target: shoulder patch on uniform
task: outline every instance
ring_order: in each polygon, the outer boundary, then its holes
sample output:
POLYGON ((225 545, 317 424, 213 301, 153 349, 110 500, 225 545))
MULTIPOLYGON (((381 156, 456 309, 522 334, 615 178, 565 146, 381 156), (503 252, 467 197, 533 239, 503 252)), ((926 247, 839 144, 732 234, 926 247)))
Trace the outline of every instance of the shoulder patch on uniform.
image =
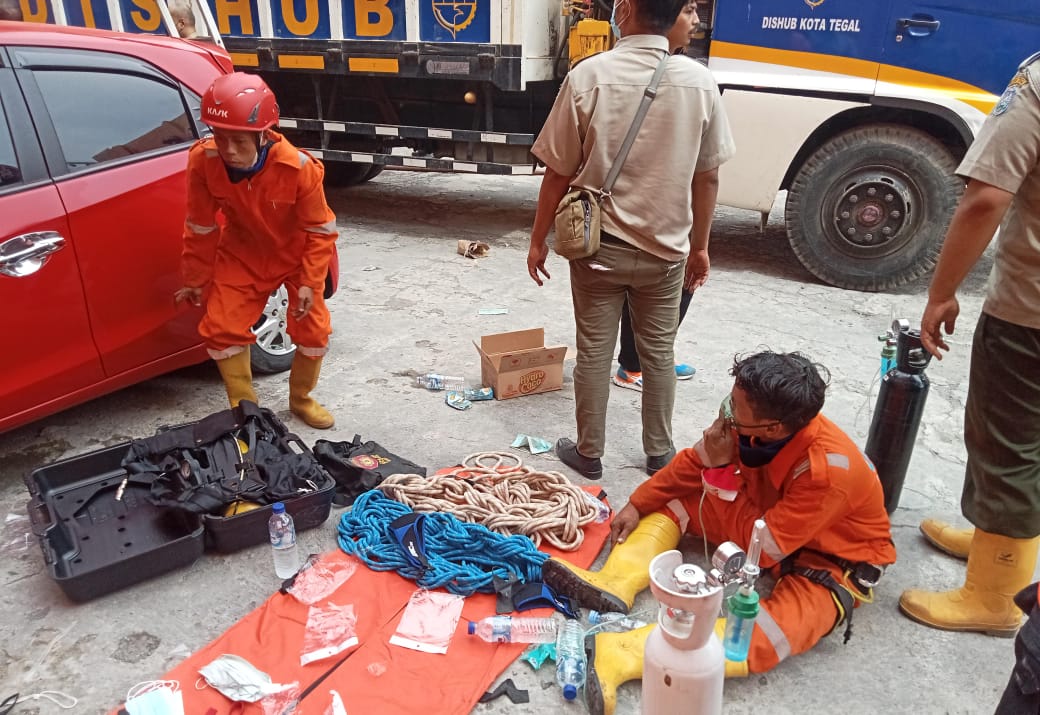
POLYGON ((994 107, 991 113, 994 116, 998 116, 1006 112, 1022 87, 1028 85, 1028 74, 1026 69, 1022 68, 1015 75, 1011 80, 994 107))
POLYGON ((299 164, 301 168, 305 166, 311 158, 310 155, 303 151, 298 149, 298 154, 299 164))

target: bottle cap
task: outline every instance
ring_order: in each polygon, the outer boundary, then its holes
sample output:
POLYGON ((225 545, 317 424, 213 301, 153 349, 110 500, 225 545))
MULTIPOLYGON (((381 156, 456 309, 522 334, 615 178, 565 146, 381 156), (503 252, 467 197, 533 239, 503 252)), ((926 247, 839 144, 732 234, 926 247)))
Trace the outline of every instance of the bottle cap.
POLYGON ((728 599, 727 605, 730 612, 739 617, 747 619, 755 618, 759 611, 759 594, 755 591, 742 587, 728 599))
POLYGON ((563 686, 563 695, 566 700, 574 700, 577 695, 577 689, 575 685, 571 684, 567 684, 563 686))
POLYGON ((472 621, 468 621, 467 632, 470 636, 471 635, 475 634, 477 623, 472 621))
POLYGON ((272 509, 274 514, 280 514, 285 512, 285 508, 283 502, 277 502, 272 505, 272 509))
POLYGON ((595 625, 599 624, 602 620, 602 616, 599 611, 594 610, 590 610, 588 614, 588 619, 589 623, 595 625))

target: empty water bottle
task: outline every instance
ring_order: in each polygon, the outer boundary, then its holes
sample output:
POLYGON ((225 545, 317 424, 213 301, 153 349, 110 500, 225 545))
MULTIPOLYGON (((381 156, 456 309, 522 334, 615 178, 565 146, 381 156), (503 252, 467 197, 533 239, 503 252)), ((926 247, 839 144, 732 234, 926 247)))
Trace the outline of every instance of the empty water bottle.
POLYGON ((506 642, 541 643, 552 643, 557 639, 558 622, 552 618, 522 617, 514 617, 501 615, 487 617, 478 622, 469 621, 468 626, 468 633, 479 637, 485 641, 493 643, 506 642))
POLYGON ((432 391, 438 391, 445 390, 459 392, 465 392, 465 379, 461 377, 449 376, 436 373, 429 373, 417 377, 417 384, 420 386, 432 391))
POLYGON ((282 579, 289 578, 296 574, 299 568, 299 564, 294 523, 292 517, 286 512, 283 502, 276 502, 272 508, 272 514, 269 520, 269 534, 272 547, 276 575, 282 579))
POLYGON ((605 632, 620 632, 637 629, 648 625, 647 622, 624 613, 616 612, 599 612, 591 609, 588 614, 588 619, 589 623, 596 627, 595 630, 605 632))
POLYGON ((556 679, 563 691, 563 695, 566 700, 574 700, 577 696, 578 690, 585 685, 587 665, 584 646, 585 634, 583 627, 578 621, 569 619, 559 627, 556 646, 556 679))

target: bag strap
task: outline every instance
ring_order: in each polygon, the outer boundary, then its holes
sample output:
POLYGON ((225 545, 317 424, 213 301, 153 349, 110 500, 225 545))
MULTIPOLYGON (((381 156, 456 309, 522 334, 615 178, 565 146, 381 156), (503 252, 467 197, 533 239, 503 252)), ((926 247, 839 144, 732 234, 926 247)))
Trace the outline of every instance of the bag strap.
POLYGON ((642 123, 657 92, 658 87, 671 54, 666 52, 659 63, 650 82, 645 89, 641 101, 634 118, 610 169, 600 192, 601 199, 609 196, 631 149, 642 123))

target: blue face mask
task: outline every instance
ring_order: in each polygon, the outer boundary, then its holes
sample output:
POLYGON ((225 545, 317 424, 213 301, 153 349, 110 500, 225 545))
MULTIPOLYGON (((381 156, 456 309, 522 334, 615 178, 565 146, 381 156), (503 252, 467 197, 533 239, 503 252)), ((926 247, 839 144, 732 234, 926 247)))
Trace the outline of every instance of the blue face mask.
POLYGON ((612 13, 609 21, 611 29, 616 39, 621 39, 621 30, 619 26, 616 21, 617 2, 616 1, 612 9, 612 13))
POLYGON ((738 435, 738 446, 740 461, 743 465, 750 467, 760 467, 768 464, 789 441, 793 438, 793 434, 777 441, 765 443, 752 444, 751 436, 738 435))

